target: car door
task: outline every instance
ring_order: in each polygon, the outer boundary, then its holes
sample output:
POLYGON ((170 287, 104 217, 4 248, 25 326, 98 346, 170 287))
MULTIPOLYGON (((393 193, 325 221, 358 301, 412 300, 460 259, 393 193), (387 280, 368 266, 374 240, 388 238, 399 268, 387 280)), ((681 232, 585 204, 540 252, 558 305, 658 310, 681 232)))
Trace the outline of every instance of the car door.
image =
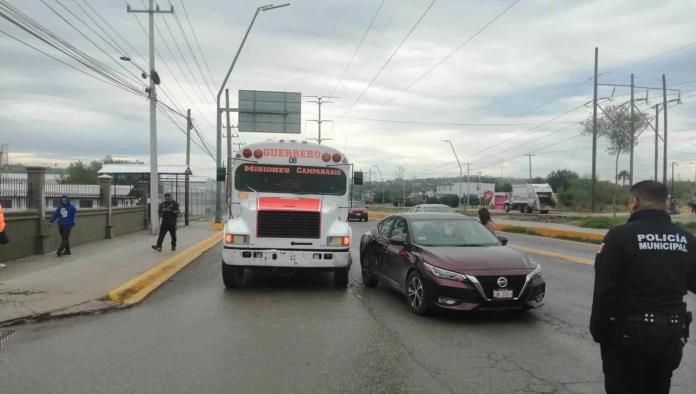
POLYGON ((384 263, 389 244, 389 236, 393 224, 396 218, 394 217, 389 217, 381 222, 378 226, 373 239, 373 247, 374 259, 372 260, 374 264, 373 271, 378 274, 384 274, 384 263))
MULTIPOLYGON (((395 245, 389 244, 387 250, 385 261, 385 275, 391 280, 400 288, 404 288, 404 273, 410 265, 411 258, 410 254, 404 245, 395 245)), ((395 221, 390 234, 390 238, 397 236, 401 238, 406 243, 409 239, 408 223, 406 219, 399 217, 395 221)))

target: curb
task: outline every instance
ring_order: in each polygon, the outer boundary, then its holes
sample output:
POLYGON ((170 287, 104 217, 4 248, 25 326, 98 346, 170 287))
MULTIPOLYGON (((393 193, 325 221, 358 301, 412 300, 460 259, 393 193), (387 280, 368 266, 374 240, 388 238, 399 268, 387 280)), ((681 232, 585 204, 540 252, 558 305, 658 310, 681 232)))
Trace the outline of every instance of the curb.
POLYGON ((371 212, 367 215, 369 215, 369 217, 377 219, 382 219, 388 216, 388 214, 383 212, 371 212))
POLYGON ((580 231, 553 229, 554 228, 513 225, 496 223, 496 227, 500 231, 540 236, 550 238, 564 239, 592 243, 601 243, 605 235, 606 234, 580 231))
POLYGON ((185 249, 176 255, 165 260, 134 278, 119 286, 108 293, 107 298, 119 304, 130 305, 136 304, 140 302, 167 280, 223 240, 220 233, 216 233, 185 249))

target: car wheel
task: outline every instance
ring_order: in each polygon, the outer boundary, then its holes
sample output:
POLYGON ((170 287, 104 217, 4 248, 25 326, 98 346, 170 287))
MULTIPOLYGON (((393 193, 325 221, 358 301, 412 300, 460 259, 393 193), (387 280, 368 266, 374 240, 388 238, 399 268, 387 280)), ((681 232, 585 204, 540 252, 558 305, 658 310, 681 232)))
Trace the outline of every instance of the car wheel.
POLYGON ((407 281, 407 294, 409 306, 412 312, 418 315, 424 315, 428 313, 430 304, 430 296, 425 286, 423 278, 419 271, 415 270, 409 274, 407 281))
POLYGON ((363 285, 367 287, 374 287, 378 284, 378 280, 372 268, 373 262, 367 262, 367 256, 363 255, 361 258, 361 269, 363 285))
POLYGON ((347 268, 340 268, 335 270, 333 276, 334 283, 334 287, 341 288, 345 288, 348 284, 348 280, 349 268, 345 267, 347 268))
POLYGON ((222 272, 223 282, 226 288, 238 287, 242 285, 245 271, 244 267, 233 266, 226 264, 223 261, 222 266, 222 272))

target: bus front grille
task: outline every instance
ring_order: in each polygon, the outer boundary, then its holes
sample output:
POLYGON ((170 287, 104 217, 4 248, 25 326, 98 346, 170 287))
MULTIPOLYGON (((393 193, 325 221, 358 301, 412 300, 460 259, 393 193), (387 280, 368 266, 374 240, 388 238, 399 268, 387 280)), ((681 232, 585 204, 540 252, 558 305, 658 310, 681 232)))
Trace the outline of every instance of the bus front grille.
POLYGON ((320 238, 321 216, 319 212, 297 212, 275 211, 259 211, 258 218, 257 236, 261 238, 320 238))

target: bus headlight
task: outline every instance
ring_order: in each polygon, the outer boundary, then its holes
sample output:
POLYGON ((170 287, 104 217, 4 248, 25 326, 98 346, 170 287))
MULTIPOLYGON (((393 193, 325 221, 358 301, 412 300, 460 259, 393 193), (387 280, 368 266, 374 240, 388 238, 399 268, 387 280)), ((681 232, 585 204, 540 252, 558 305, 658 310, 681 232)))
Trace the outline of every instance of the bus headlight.
POLYGON ((350 244, 350 237, 346 236, 332 236, 328 237, 327 242, 328 246, 330 246, 341 247, 339 246, 348 247, 350 244))
POLYGON ((249 237, 248 235, 226 234, 225 239, 225 243, 228 244, 249 244, 249 237))

